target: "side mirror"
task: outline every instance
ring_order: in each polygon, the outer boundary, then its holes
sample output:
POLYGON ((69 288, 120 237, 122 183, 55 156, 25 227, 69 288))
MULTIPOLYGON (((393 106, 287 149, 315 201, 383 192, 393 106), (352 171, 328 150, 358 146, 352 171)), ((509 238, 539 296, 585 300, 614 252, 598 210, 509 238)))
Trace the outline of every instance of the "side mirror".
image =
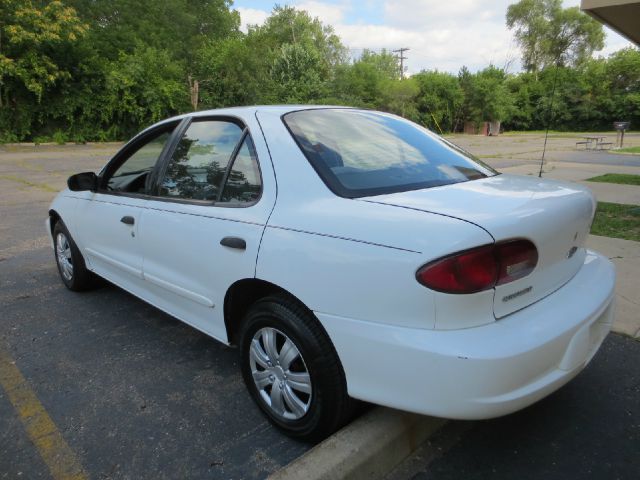
POLYGON ((68 178, 67 183, 68 186, 71 191, 89 191, 96 192, 98 187, 98 176, 93 172, 85 172, 83 173, 75 174, 68 178))

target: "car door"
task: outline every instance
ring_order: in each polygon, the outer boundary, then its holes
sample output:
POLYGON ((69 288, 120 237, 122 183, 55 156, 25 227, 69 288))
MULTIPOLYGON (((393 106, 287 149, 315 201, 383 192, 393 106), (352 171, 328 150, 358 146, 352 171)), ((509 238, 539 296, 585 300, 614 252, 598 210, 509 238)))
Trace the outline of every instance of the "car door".
POLYGON ((215 338, 226 341, 223 310, 224 298, 229 287, 238 280, 254 277, 259 245, 267 221, 275 202, 275 179, 264 140, 251 132, 260 132, 254 117, 242 121, 233 117, 194 118, 180 133, 174 149, 167 157, 157 184, 154 198, 150 199, 139 228, 139 238, 143 251, 143 274, 154 304, 215 338))
POLYGON ((177 123, 173 122, 143 133, 123 148, 107 165, 100 174, 99 187, 97 192, 83 192, 76 209, 76 219, 78 243, 89 268, 104 277, 128 289, 137 291, 137 285, 142 284, 142 250, 138 237, 141 217, 148 200, 149 189, 159 160, 167 147, 177 123))

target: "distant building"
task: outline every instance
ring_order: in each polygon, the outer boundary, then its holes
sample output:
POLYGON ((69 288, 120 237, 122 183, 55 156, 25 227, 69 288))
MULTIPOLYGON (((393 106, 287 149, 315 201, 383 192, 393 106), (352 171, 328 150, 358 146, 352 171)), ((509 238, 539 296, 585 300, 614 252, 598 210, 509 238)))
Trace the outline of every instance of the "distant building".
POLYGON ((608 26, 639 46, 640 46, 640 1, 636 0, 582 0, 581 9, 593 17, 600 22, 608 26))

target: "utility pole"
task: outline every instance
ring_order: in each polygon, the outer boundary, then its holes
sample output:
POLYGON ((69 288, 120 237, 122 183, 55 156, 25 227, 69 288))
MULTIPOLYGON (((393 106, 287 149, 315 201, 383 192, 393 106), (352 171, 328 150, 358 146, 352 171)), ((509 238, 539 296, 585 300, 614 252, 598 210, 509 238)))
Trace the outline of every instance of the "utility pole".
POLYGON ((404 60, 407 60, 407 57, 404 56, 404 52, 410 50, 410 48, 405 47, 394 50, 392 51, 395 53, 399 53, 399 56, 397 57, 400 61, 400 67, 401 79, 404 79, 404 60))

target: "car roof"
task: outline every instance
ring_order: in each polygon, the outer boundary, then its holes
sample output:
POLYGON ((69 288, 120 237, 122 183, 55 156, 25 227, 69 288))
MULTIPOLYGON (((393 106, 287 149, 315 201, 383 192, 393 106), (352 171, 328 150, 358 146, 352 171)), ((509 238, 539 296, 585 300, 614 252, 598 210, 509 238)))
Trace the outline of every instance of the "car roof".
POLYGON ((331 108, 352 108, 350 107, 323 105, 311 105, 297 104, 293 105, 257 105, 247 106, 231 107, 194 112, 193 112, 186 115, 201 116, 227 114, 238 114, 250 112, 264 111, 265 112, 285 114, 293 111, 314 109, 331 108))
POLYGON ((258 112, 267 112, 282 115, 295 111, 318 109, 336 108, 345 109, 354 109, 354 107, 330 105, 318 105, 291 104, 287 105, 258 105, 231 107, 190 112, 165 119, 158 122, 142 130, 136 137, 152 129, 164 124, 174 121, 190 117, 194 118, 212 116, 225 116, 238 117, 242 118, 258 112))
POLYGON ((156 125, 167 122, 188 117, 203 117, 216 115, 243 116, 248 114, 252 114, 256 112, 267 112, 279 114, 281 115, 295 111, 317 109, 335 108, 350 109, 354 107, 330 105, 318 105, 290 104, 288 105, 255 105, 247 106, 229 107, 191 112, 168 118, 157 123, 156 125))

